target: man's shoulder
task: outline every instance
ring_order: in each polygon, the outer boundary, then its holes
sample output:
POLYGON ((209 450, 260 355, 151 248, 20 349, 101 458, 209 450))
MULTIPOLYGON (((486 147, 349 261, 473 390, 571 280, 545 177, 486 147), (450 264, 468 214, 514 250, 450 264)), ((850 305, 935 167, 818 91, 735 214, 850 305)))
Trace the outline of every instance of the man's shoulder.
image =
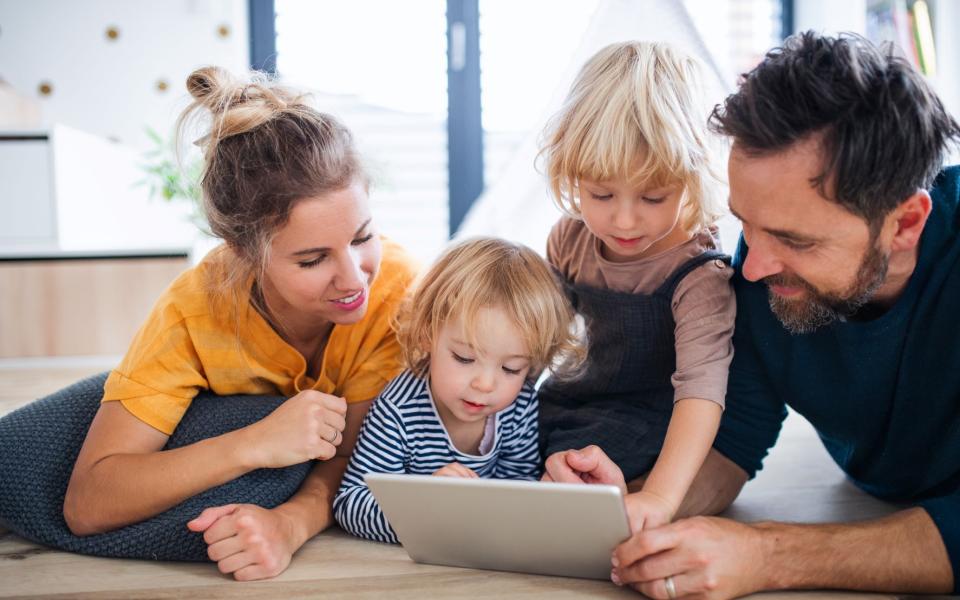
POLYGON ((943 168, 937 176, 934 181, 931 192, 944 197, 953 199, 956 202, 960 197, 960 165, 954 165, 943 168))
POLYGON ((939 206, 945 213, 954 236, 960 236, 960 164, 944 168, 937 176, 930 190, 930 194, 935 206, 939 206))

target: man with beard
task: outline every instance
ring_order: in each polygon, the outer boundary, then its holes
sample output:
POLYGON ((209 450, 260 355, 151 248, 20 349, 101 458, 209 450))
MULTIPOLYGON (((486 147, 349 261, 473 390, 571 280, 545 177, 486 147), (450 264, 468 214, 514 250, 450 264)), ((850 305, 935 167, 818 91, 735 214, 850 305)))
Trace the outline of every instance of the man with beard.
MULTIPOLYGON (((960 593, 960 283, 960 168, 940 170, 947 148, 960 137, 960 128, 922 78, 906 61, 855 36, 825 37, 809 32, 788 39, 751 72, 711 118, 715 129, 733 139, 729 171, 731 211, 743 222, 743 234, 734 262, 738 311, 725 415, 713 449, 680 510, 683 515, 718 513, 730 504, 776 441, 788 405, 811 421, 831 456, 857 486, 875 496, 903 505, 902 510, 882 519, 845 524, 805 525, 774 523, 743 524, 715 517, 694 517, 637 533, 614 551, 612 579, 660 600, 691 596, 727 598, 765 589, 827 588, 930 593, 960 593)), ((596 446, 549 456, 546 469, 553 480, 624 484, 618 469, 596 446)))

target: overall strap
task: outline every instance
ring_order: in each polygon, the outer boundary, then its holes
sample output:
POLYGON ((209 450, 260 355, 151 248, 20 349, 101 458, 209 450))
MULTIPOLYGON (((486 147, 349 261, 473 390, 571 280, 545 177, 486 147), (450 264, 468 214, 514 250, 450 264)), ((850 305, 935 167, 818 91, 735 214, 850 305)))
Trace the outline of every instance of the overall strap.
POLYGON ((662 295, 672 299, 674 293, 676 288, 679 284, 690 272, 704 264, 713 260, 720 260, 729 266, 731 263, 731 257, 718 250, 707 250, 701 254, 692 258, 680 265, 653 294, 662 295))

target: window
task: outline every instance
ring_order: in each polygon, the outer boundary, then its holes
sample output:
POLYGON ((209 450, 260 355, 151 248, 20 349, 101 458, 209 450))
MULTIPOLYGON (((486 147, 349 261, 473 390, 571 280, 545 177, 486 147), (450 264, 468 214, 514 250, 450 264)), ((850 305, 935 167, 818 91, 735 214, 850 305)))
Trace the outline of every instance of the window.
POLYGON ((382 230, 424 261, 430 259, 447 240, 446 33, 445 1, 397 2, 393 0, 314 0, 276 0, 277 70, 291 85, 313 90, 317 107, 340 118, 355 134, 360 149, 369 164, 374 183, 371 193, 372 207, 382 230))
MULTIPOLYGON (((627 38, 664 39, 670 31, 703 47, 703 54, 731 92, 739 74, 753 67, 768 49, 780 42, 782 26, 790 20, 792 2, 779 0, 682 0, 682 4, 657 3, 624 5, 603 0, 420 0, 414 3, 391 0, 356 0, 350 3, 334 0, 275 0, 277 71, 293 85, 315 90, 319 107, 342 118, 355 133, 360 149, 370 161, 374 184, 371 199, 382 229, 424 260, 430 260, 448 239, 448 220, 458 221, 464 195, 473 195, 481 177, 485 191, 500 183, 511 164, 534 176, 531 142, 559 101, 587 45, 627 38), (447 39, 451 45, 451 66, 463 59, 480 68, 467 69, 466 94, 447 109, 447 39), (479 146, 478 135, 483 145, 482 161, 448 161, 448 142, 470 155, 479 146), (451 212, 451 185, 458 189, 465 171, 471 182, 467 194, 458 192, 457 207, 451 212), (447 137, 448 117, 455 132, 464 131, 472 146, 459 147, 460 139, 447 137), (479 28, 479 44, 464 35, 476 35, 472 27, 479 28), (618 14, 630 15, 627 23, 618 14)), ((546 202, 545 185, 533 199, 533 178, 523 180, 509 202, 546 202)), ((544 227, 539 216, 524 231, 539 241, 512 236, 540 248, 539 232, 544 227)), ((472 232, 510 235, 511 230, 483 226, 472 232)), ((449 85, 458 91, 464 82, 452 74, 449 85)), ((497 192, 497 202, 503 204, 505 194, 497 192)))
POLYGON ((598 0, 525 0, 521 2, 506 2, 502 0, 480 0, 480 48, 482 107, 485 161, 485 182, 488 187, 496 182, 518 146, 535 128, 540 126, 561 81, 597 9, 598 0))

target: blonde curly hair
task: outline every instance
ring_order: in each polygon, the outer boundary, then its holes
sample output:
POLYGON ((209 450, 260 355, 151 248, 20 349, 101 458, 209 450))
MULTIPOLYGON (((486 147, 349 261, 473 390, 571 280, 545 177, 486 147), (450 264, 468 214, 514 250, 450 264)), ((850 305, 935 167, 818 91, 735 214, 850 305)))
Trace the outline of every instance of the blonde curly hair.
POLYGON ((430 359, 430 350, 442 327, 452 319, 461 319, 470 343, 474 345, 478 314, 482 308, 499 307, 506 312, 520 331, 531 354, 531 367, 527 378, 535 379, 547 368, 558 377, 574 377, 586 356, 585 339, 576 324, 575 314, 558 281, 543 258, 526 246, 497 238, 480 237, 463 240, 450 246, 420 279, 397 316, 398 335, 407 367, 420 376, 427 375, 430 359))

